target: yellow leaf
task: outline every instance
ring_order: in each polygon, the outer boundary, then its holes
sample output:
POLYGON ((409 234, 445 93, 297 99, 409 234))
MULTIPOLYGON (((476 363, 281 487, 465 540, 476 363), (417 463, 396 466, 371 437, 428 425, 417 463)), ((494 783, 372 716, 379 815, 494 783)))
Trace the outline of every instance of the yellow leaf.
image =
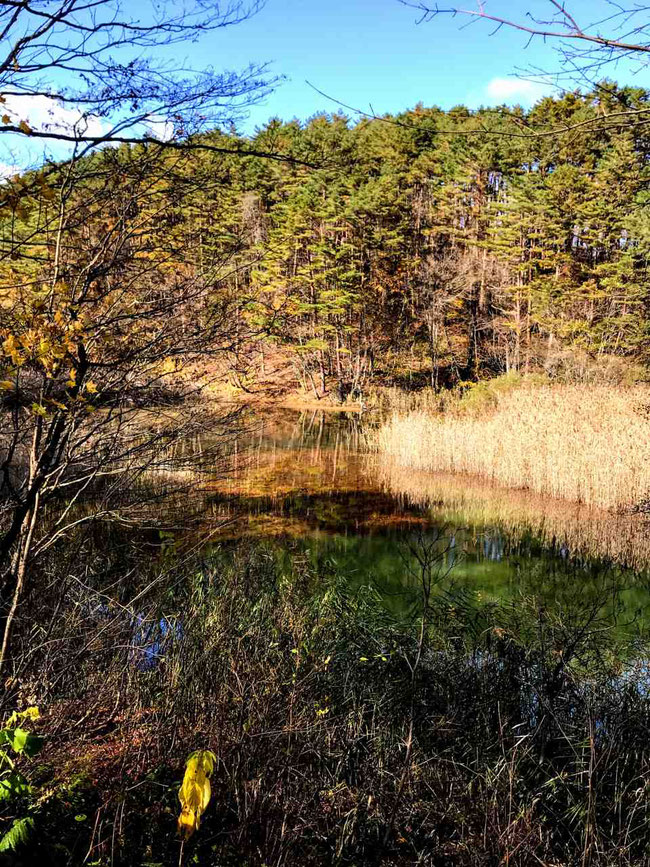
POLYGON ((10 355, 16 351, 18 344, 16 338, 12 333, 3 341, 3 349, 6 354, 10 355))
POLYGON ((32 131, 30 126, 29 125, 25 120, 21 120, 19 124, 19 126, 20 130, 26 134, 31 134, 32 131))
POLYGON ((178 821, 178 833, 186 840, 200 827, 200 818, 209 803, 211 792, 209 779, 214 769, 216 757, 211 751, 198 750, 189 756, 182 785, 179 791, 179 798, 182 809, 178 821))
POLYGON ((5 113, 2 117, 2 123, 6 125, 10 124, 11 122, 11 118, 6 114, 5 113))
POLYGON ((8 380, 3 380, 1 381, 0 382, 0 390, 5 390, 3 391, 12 390, 14 386, 13 382, 12 382, 8 380))
POLYGON ((92 394, 96 394, 97 392, 97 387, 94 382, 90 381, 89 380, 86 384, 85 388, 88 393, 92 394))

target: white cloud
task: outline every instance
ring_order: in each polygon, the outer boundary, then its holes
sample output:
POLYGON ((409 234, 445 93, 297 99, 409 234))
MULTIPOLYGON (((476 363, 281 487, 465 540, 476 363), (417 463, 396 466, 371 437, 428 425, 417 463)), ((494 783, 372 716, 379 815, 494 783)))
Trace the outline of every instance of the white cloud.
MULTIPOLYGON (((83 111, 76 106, 66 105, 55 99, 45 96, 23 95, 25 96, 7 96, 4 105, 0 106, 0 114, 7 114, 16 126, 22 121, 26 121, 30 127, 36 131, 57 133, 93 137, 101 137, 112 129, 113 125, 93 115, 84 115, 83 111)), ((162 141, 171 139, 174 134, 174 124, 157 115, 153 115, 133 128, 137 134, 144 132, 162 141)))
POLYGON ((85 117, 82 110, 77 107, 68 106, 53 98, 42 95, 22 95, 20 96, 7 96, 4 104, 0 107, 3 114, 7 114, 13 123, 18 124, 24 120, 34 131, 60 133, 73 135, 100 136, 104 134, 107 129, 101 119, 91 115, 85 117))
POLYGON ((171 121, 167 121, 163 118, 152 114, 148 121, 143 122, 142 126, 146 129, 147 134, 161 141, 170 141, 174 136, 174 126, 171 121))
MULTIPOLYGON (((67 104, 45 95, 7 95, 0 107, 0 117, 7 116, 11 124, 16 126, 25 121, 34 132, 49 133, 76 138, 80 136, 101 137, 111 130, 111 125, 96 116, 85 116, 82 108, 71 103, 67 104)), ((68 159, 72 153, 73 143, 53 138, 28 137, 17 133, 3 135, 0 144, 0 178, 41 165, 46 159, 63 160, 68 159)))
MULTIPOLYGON (((33 131, 76 137, 102 137, 114 131, 120 132, 120 124, 114 117, 111 122, 93 115, 84 116, 83 110, 77 105, 64 103, 51 97, 40 95, 5 96, 5 100, 0 106, 0 117, 7 115, 11 124, 16 126, 25 121, 33 131)), ((0 145, 0 180, 22 171, 42 164, 46 159, 63 160, 68 159, 72 153, 73 144, 68 141, 25 136, 19 133, 3 135, 0 145)), ((141 121, 125 128, 125 134, 131 136, 151 135, 161 141, 170 140, 174 134, 174 125, 160 116, 152 115, 149 119, 141 121)), ((110 135, 105 143, 110 146, 110 135)))
POLYGON ((20 172, 20 168, 18 165, 11 163, 0 162, 0 181, 5 180, 15 175, 20 172))
POLYGON ((486 96, 492 102, 516 101, 531 105, 550 92, 550 87, 542 83, 515 78, 502 78, 498 77, 492 79, 486 86, 486 96))

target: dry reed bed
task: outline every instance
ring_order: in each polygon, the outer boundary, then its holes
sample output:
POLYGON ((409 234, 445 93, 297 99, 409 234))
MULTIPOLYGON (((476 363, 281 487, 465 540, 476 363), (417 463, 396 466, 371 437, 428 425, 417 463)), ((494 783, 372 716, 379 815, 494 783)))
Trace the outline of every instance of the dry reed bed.
POLYGON ((434 472, 449 472, 479 475, 499 484, 612 510, 628 509, 645 503, 650 496, 650 421, 647 410, 650 403, 650 391, 646 388, 617 389, 609 387, 551 386, 525 387, 494 395, 496 404, 474 413, 460 403, 454 410, 443 414, 412 412, 405 415, 395 414, 377 433, 377 446, 380 454, 399 466, 434 472))

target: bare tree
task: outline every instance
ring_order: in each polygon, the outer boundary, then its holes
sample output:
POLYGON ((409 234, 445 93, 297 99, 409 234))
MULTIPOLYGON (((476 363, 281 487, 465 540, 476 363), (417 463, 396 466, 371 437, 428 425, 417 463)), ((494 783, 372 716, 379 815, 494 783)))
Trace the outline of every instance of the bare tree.
MULTIPOLYGON (((263 66, 250 66, 242 73, 192 72, 161 59, 157 51, 244 20, 261 5, 247 7, 237 0, 226 7, 211 0, 136 5, 139 18, 128 17, 133 5, 111 0, 17 0, 0 6, 0 90, 6 111, 0 133, 70 143, 68 159, 6 182, 0 196, 0 508, 0 668, 7 660, 12 623, 41 556, 81 524, 112 515, 148 472, 169 465, 174 443, 206 419, 203 410, 143 414, 142 406, 171 391, 178 402, 200 394, 200 385, 180 370, 183 364, 230 351, 244 333, 234 327, 231 273, 247 266, 245 233, 213 231, 207 244, 205 216, 197 207, 179 211, 179 204, 197 198, 218 210, 221 200, 219 164, 207 161, 202 171, 191 155, 197 146, 213 155, 246 153, 227 136, 202 131, 229 122, 270 88, 263 66), (33 124, 19 112, 37 98, 67 111, 65 124, 33 124)), ((246 304, 239 287, 236 305, 246 304)))
POLYGON ((130 3, 112 0, 10 0, 0 7, 0 92, 5 107, 0 128, 0 134, 95 145, 111 141, 154 139, 187 143, 188 138, 206 129, 236 121, 251 102, 266 95, 273 83, 264 64, 250 64, 241 72, 218 72, 212 69, 193 70, 181 59, 171 60, 170 46, 184 46, 214 32, 242 22, 259 10, 262 0, 231 0, 226 5, 212 0, 197 0, 130 3), (34 105, 41 109, 41 123, 32 125, 27 115, 34 105))
POLYGON ((483 21, 492 26, 493 35, 505 28, 525 34, 528 43, 537 38, 553 44, 560 56, 560 68, 552 71, 534 70, 535 74, 550 76, 557 81, 567 79, 593 82, 603 75, 607 69, 630 57, 645 65, 650 54, 650 5, 603 0, 593 5, 593 11, 587 20, 575 10, 569 0, 550 0, 523 10, 520 16, 514 17, 489 9, 484 0, 477 0, 475 8, 443 7, 418 0, 399 0, 402 4, 421 12, 420 21, 430 21, 441 16, 457 16, 467 19, 466 24, 483 21))

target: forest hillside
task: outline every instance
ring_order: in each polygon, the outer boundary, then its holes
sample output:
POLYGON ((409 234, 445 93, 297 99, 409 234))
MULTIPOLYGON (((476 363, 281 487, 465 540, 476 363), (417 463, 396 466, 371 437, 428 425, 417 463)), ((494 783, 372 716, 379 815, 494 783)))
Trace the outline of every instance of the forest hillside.
MULTIPOLYGON (((648 106, 648 92, 603 81, 593 92, 544 98, 531 111, 516 107, 472 111, 462 106, 446 111, 421 105, 400 115, 353 120, 341 114, 315 116, 306 122, 271 120, 249 140, 216 132, 200 136, 201 148, 158 155, 156 143, 105 148, 77 164, 71 213, 56 242, 60 194, 69 180, 64 163, 7 181, 1 224, 5 286, 20 286, 22 308, 18 312, 9 288, 2 305, 3 362, 10 367, 16 351, 30 352, 29 333, 39 312, 36 286, 56 255, 56 299, 64 320, 69 314, 69 287, 95 254, 103 231, 120 232, 120 269, 137 269, 139 284, 203 281, 211 290, 198 305, 181 290, 170 314, 177 322, 229 312, 214 348, 221 350, 218 372, 238 395, 259 391, 263 382, 297 388, 319 400, 328 394, 342 400, 373 385, 438 388, 499 373, 541 371, 563 381, 637 381, 648 361, 650 224, 647 213, 650 136, 639 112, 648 106)), ((83 304, 89 318, 97 317, 109 267, 91 273, 98 295, 83 304)), ((193 356, 174 352, 173 376, 193 356)))

